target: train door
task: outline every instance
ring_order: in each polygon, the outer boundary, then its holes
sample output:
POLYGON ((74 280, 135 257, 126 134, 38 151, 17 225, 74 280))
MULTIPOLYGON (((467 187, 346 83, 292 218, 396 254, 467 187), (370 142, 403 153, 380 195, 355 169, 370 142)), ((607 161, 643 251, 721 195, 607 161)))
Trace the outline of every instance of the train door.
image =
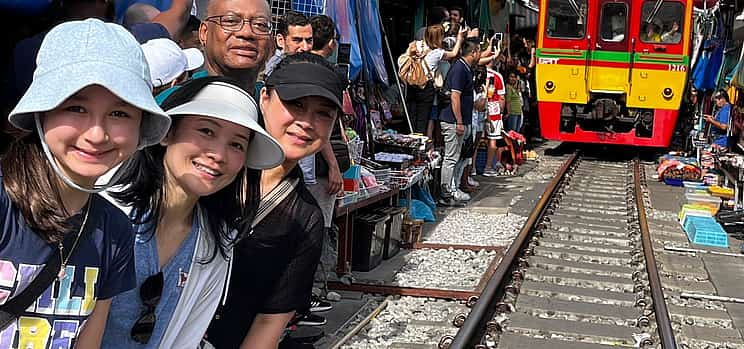
POLYGON ((632 11, 630 0, 599 0, 596 6, 591 9, 595 12, 594 31, 592 40, 592 49, 590 59, 590 74, 589 91, 595 94, 624 94, 627 89, 629 78, 626 72, 629 63, 631 40, 628 22, 632 11))
POLYGON ((590 48, 587 38, 588 4, 588 0, 542 0, 539 25, 536 75, 538 88, 538 100, 542 102, 560 102, 584 104, 588 102, 587 85, 587 55, 590 48))

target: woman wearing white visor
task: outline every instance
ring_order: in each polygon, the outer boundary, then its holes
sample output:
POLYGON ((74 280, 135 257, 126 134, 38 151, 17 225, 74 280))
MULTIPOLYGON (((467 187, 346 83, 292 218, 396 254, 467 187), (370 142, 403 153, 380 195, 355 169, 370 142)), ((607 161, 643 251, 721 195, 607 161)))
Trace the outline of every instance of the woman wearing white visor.
POLYGON ((133 232, 126 215, 95 193, 109 186, 95 186, 96 180, 129 158, 138 148, 158 143, 169 129, 170 119, 152 98, 149 72, 141 49, 134 37, 121 26, 91 19, 60 24, 48 33, 41 45, 32 84, 9 116, 10 124, 29 133, 10 144, 0 164, 0 295, 3 300, 0 310, 0 342, 4 347, 19 348, 73 347, 94 348, 99 347, 112 297, 135 286, 133 255, 133 232))
POLYGON ((136 234, 135 255, 137 287, 114 298, 103 341, 104 348, 196 348, 208 326, 226 288, 231 265, 232 247, 239 237, 235 231, 244 231, 248 234, 256 212, 259 196, 259 170, 278 166, 284 159, 281 147, 257 122, 259 115, 256 103, 234 80, 222 77, 206 77, 189 81, 167 98, 162 106, 173 119, 171 130, 161 144, 148 147, 136 156, 119 181, 127 187, 110 195, 130 208, 136 234))

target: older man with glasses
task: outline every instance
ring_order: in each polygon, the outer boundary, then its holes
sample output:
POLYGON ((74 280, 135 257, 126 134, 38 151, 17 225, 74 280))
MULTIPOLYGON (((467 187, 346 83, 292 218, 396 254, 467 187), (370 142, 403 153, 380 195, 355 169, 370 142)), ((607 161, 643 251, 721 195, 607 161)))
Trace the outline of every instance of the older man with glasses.
POLYGON ((205 48, 205 65, 208 75, 217 75, 230 77, 241 81, 248 90, 253 90, 258 75, 271 53, 271 14, 269 4, 264 0, 210 0, 207 9, 207 16, 199 28, 199 40, 205 48))

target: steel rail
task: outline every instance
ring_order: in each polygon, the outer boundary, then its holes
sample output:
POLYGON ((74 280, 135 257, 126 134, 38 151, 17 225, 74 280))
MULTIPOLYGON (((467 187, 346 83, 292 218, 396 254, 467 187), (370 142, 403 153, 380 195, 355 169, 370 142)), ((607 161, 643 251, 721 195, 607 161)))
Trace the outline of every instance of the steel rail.
POLYGON ((563 180, 568 170, 578 160, 578 154, 574 153, 560 168, 556 176, 552 179, 514 241, 510 246, 498 267, 496 269, 458 332, 449 347, 451 349, 471 349, 480 342, 485 332, 485 323, 491 319, 495 310, 495 304, 503 293, 503 289, 508 276, 522 251, 532 235, 535 226, 544 212, 548 203, 563 180))
POLYGON ((637 157, 634 161, 634 179, 636 200, 636 204, 644 254, 651 292, 657 327, 663 349, 676 349, 677 347, 662 287, 658 271, 650 235, 643 196, 643 189, 641 183, 640 161, 637 157))

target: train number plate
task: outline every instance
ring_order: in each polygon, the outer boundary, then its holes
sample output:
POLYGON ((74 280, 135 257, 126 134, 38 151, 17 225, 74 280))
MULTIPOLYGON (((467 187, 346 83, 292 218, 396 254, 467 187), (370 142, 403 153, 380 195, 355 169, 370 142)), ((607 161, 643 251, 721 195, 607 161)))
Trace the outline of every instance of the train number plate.
POLYGON ((677 72, 686 72, 687 70, 687 66, 682 64, 668 64, 668 71, 677 72))
POLYGON ((544 57, 540 57, 538 63, 541 64, 557 64, 559 60, 559 58, 552 58, 544 57))

